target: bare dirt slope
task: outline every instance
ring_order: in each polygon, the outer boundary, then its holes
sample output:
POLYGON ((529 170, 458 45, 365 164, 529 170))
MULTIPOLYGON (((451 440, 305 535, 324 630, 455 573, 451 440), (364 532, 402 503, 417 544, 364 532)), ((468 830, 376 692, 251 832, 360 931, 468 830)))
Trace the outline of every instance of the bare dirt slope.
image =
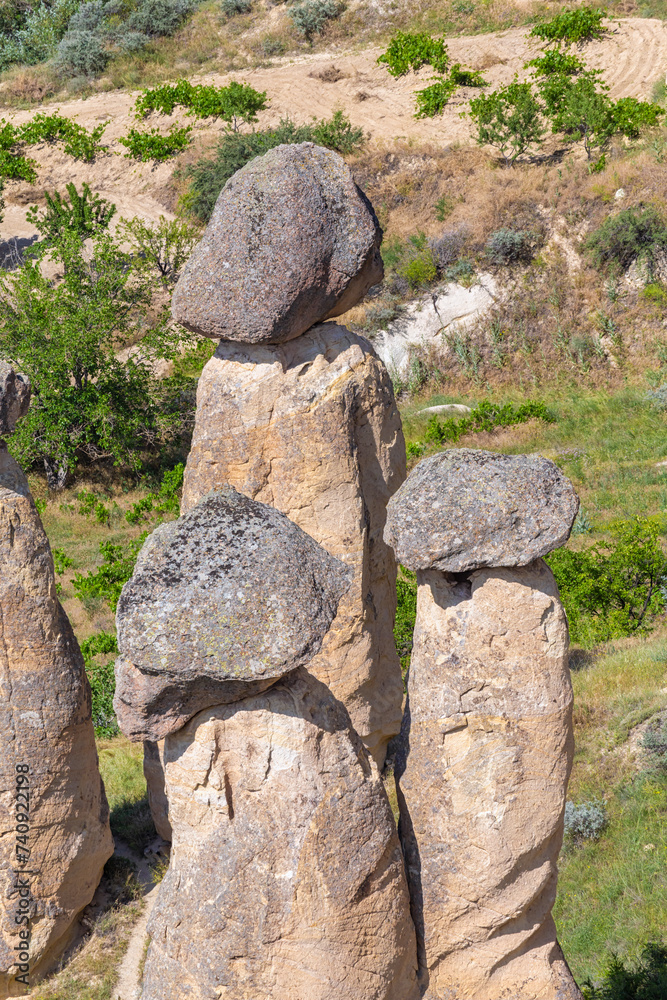
MULTIPOLYGON (((432 73, 428 68, 400 79, 391 78, 385 67, 376 64, 379 48, 333 56, 320 53, 263 69, 233 75, 268 93, 270 107, 260 115, 257 128, 267 128, 287 116, 299 124, 313 117, 329 117, 336 108, 343 108, 355 125, 362 126, 375 141, 390 141, 398 137, 442 143, 464 142, 470 138, 470 122, 460 115, 473 91, 462 91, 436 120, 414 120, 414 90, 427 85, 432 73), (341 77, 333 83, 320 78, 320 73, 335 64, 341 77)), ((173 162, 155 166, 129 161, 117 141, 135 123, 132 110, 137 93, 113 92, 41 108, 46 114, 58 109, 89 128, 109 119, 106 135, 110 151, 91 165, 73 161, 57 149, 42 145, 30 152, 39 163, 38 189, 61 190, 72 179, 79 187, 84 180, 118 205, 118 217, 140 216, 150 221, 169 214, 161 201, 161 193, 174 168, 173 162)), ((587 45, 582 53, 590 67, 601 69, 614 97, 626 96, 649 97, 654 82, 667 73, 667 23, 654 19, 625 19, 610 23, 610 31, 604 39, 587 45)), ((452 60, 482 71, 492 88, 509 82, 517 72, 521 77, 524 63, 539 51, 539 46, 527 38, 527 29, 514 29, 499 33, 453 38, 448 43, 452 60)), ((11 184, 6 191, 7 210, 0 231, 2 238, 33 235, 33 228, 25 222, 25 208, 35 193, 28 185, 11 184)), ((195 123, 195 134, 210 141, 222 130, 219 124, 195 123)), ((200 82, 223 84, 231 77, 211 75, 200 78, 200 82)), ((34 111, 14 114, 17 124, 28 120, 34 111)), ((158 117, 149 124, 168 124, 169 120, 158 117)), ((176 115, 173 121, 192 122, 184 115, 176 115)))

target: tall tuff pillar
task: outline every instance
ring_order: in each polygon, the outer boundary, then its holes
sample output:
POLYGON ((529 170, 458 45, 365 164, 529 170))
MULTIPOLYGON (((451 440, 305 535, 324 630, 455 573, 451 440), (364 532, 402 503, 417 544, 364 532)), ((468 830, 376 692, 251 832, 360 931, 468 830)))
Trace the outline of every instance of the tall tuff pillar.
POLYGON ((390 378, 368 342, 336 324, 321 322, 347 310, 382 276, 379 227, 371 207, 340 156, 310 143, 278 147, 236 172, 222 191, 205 234, 184 270, 173 296, 173 317, 195 332, 221 341, 200 379, 192 448, 185 472, 182 512, 187 513, 211 488, 226 485, 282 511, 353 571, 353 580, 319 654, 307 667, 347 706, 353 726, 379 764, 384 760, 387 742, 399 730, 403 695, 399 664, 392 638, 396 569, 392 553, 382 538, 387 501, 405 477, 405 445, 390 378))
POLYGON ((178 521, 161 526, 147 539, 119 602, 116 710, 121 728, 132 740, 164 740, 163 757, 173 839, 170 864, 151 915, 142 1000, 219 1000, 361 1000, 418 1000, 416 947, 399 839, 381 778, 353 729, 344 706, 308 671, 354 574, 278 511, 227 488, 211 493, 178 521))
POLYGON ((17 420, 28 410, 30 390, 25 380, 0 361, 0 831, 0 997, 24 995, 26 986, 52 965, 71 938, 75 918, 92 899, 106 861, 113 852, 108 807, 100 775, 91 716, 91 696, 81 654, 66 615, 57 598, 52 554, 24 474, 9 454, 1 438, 13 432, 17 420))
POLYGON ((573 1000, 580 996, 559 947, 551 913, 556 891, 556 864, 562 840, 564 807, 573 749, 567 623, 552 573, 541 557, 566 541, 579 505, 575 493, 553 463, 538 456, 509 456, 456 448, 420 462, 390 503, 385 535, 401 564, 417 571, 418 602, 406 708, 397 770, 402 837, 418 941, 421 986, 427 1000, 573 1000))

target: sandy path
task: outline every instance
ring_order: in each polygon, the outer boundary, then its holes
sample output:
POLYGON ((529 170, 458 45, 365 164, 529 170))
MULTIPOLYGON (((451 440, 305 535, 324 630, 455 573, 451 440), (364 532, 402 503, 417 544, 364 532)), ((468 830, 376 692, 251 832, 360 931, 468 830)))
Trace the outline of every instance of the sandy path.
POLYGON ((129 858, 137 864, 137 877, 144 890, 144 908, 139 918, 133 927, 127 950, 120 966, 118 982, 115 988, 114 1000, 137 1000, 140 993, 139 973, 146 939, 146 928, 159 888, 152 880, 149 864, 146 858, 138 859, 136 855, 121 842, 116 842, 116 854, 129 858))
MULTIPOLYGON (((459 115, 466 105, 465 92, 454 98, 439 119, 414 120, 414 90, 427 85, 432 72, 428 69, 397 80, 375 61, 381 49, 372 47, 364 51, 330 55, 318 53, 271 67, 225 76, 212 74, 196 79, 220 85, 235 77, 267 92, 271 106, 259 116, 258 128, 267 128, 286 116, 299 123, 315 117, 327 117, 342 107, 355 125, 363 127, 374 140, 389 141, 398 137, 443 143, 468 140, 471 124, 459 115), (324 82, 316 74, 335 63, 343 75, 336 83, 324 82)), ((137 93, 115 92, 41 107, 48 114, 58 109, 88 127, 109 119, 106 135, 111 151, 90 165, 73 161, 54 147, 34 147, 31 153, 39 164, 38 188, 61 191, 70 179, 80 186, 84 180, 105 197, 112 199, 118 207, 118 217, 137 215, 151 221, 168 214, 159 198, 173 170, 173 163, 154 166, 129 162, 117 141, 135 122, 131 112, 137 93)), ((667 25, 658 19, 634 19, 611 22, 612 30, 605 39, 588 44, 581 53, 592 68, 601 69, 615 99, 622 96, 650 97, 653 83, 667 72, 667 25)), ((539 48, 523 28, 497 33, 449 39, 448 44, 452 60, 482 70, 492 88, 510 81, 539 48)), ((25 221, 25 203, 32 191, 27 185, 9 184, 6 193, 8 207, 0 236, 30 236, 34 231, 25 221)), ((219 124, 196 123, 195 133, 211 140, 222 130, 219 124)), ((11 117, 19 124, 29 119, 34 112, 19 112, 11 117)), ((155 115, 150 124, 168 124, 168 120, 155 115)), ((184 114, 176 114, 173 121, 192 122, 184 114)))

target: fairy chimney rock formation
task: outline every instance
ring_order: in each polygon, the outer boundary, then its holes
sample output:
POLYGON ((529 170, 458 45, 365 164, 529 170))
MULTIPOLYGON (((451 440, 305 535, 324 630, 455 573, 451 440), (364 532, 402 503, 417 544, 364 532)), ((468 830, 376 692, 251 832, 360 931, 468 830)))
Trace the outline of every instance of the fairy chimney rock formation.
POLYGON ((81 653, 66 615, 57 598, 52 553, 24 475, 1 439, 11 433, 30 403, 28 382, 0 362, 0 787, 0 829, 11 832, 0 843, 0 997, 23 995, 26 984, 51 966, 70 940, 77 915, 91 901, 107 859, 113 854, 108 807, 99 771, 91 714, 91 698, 81 653))
POLYGON ((221 193, 207 231, 180 278, 173 297, 173 315, 179 322, 206 336, 223 338, 199 380, 194 436, 185 474, 181 513, 186 513, 212 489, 228 485, 281 511, 353 571, 354 579, 319 655, 307 668, 346 705, 354 727, 380 766, 384 760, 387 742, 399 730, 403 692, 400 668, 393 641, 396 567, 392 551, 382 539, 387 501, 405 478, 405 444, 390 377, 367 340, 336 324, 320 322, 349 308, 382 276, 381 231, 372 210, 340 155, 306 143, 279 147, 254 160, 232 177, 221 193))
POLYGON ((172 310, 174 318, 189 329, 204 336, 250 344, 279 343, 294 339, 324 319, 342 314, 357 303, 369 288, 383 279, 380 252, 381 231, 371 205, 354 182, 348 166, 338 154, 311 143, 281 145, 249 162, 229 179, 218 198, 206 232, 187 263, 173 295, 172 310))
POLYGON ((115 708, 122 731, 132 740, 158 740, 181 728, 192 716, 209 706, 227 704, 263 691, 286 674, 309 661, 319 648, 349 582, 350 572, 276 509, 255 502, 228 487, 208 495, 189 514, 155 529, 142 547, 131 580, 124 586, 117 608, 119 658, 117 662, 115 708))
POLYGON ((123 707, 136 691, 126 680, 123 663, 128 659, 163 684, 152 717, 143 703, 136 716, 121 712, 120 721, 128 735, 137 739, 136 718, 143 718, 149 730, 162 712, 172 721, 161 752, 173 835, 171 861, 148 925, 150 942, 145 965, 142 1000, 193 995, 230 1000, 360 1000, 418 1000, 416 946, 400 844, 382 781, 352 727, 344 706, 307 671, 349 582, 350 572, 279 512, 228 489, 205 498, 166 533, 161 527, 146 544, 134 579, 127 584, 117 612, 122 655, 118 677, 123 707), (180 729, 173 726, 199 703, 201 709, 180 729), (148 651, 146 629, 155 652, 148 651))
POLYGON ((579 505, 572 487, 552 463, 538 456, 510 456, 453 448, 421 462, 389 504, 386 534, 404 565, 417 571, 418 601, 406 710, 397 763, 400 825, 418 941, 421 987, 426 1000, 574 1000, 580 996, 559 947, 551 912, 556 890, 556 864, 562 840, 564 806, 573 748, 567 623, 553 576, 541 556, 566 540, 579 505))

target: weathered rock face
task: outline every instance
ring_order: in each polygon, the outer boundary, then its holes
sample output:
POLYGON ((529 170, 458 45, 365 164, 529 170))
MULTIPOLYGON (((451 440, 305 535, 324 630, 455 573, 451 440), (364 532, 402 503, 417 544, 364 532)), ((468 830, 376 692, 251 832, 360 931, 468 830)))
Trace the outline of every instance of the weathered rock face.
POLYGON ((393 547, 399 562, 414 569, 432 568, 452 572, 464 572, 472 568, 525 565, 563 544, 567 540, 580 503, 570 483, 554 463, 537 455, 505 455, 469 449, 450 449, 425 459, 415 469, 388 509, 385 538, 393 547))
POLYGON ((400 847, 383 784, 351 726, 346 711, 321 684, 301 668, 264 693, 230 705, 205 710, 165 741, 166 782, 174 833, 170 864, 149 923, 150 944, 145 967, 142 1000, 191 997, 200 1000, 255 1000, 260 997, 287 1000, 417 1000, 415 943, 400 847))
POLYGON ((476 570, 463 579, 431 570, 419 572, 417 623, 412 654, 402 760, 398 761, 402 833, 411 888, 413 914, 421 947, 421 978, 428 1000, 573 1000, 580 997, 557 943, 551 911, 556 891, 556 864, 562 840, 564 803, 573 750, 571 719, 572 695, 567 661, 568 629, 552 573, 539 559, 525 568, 476 570))
POLYGON ((169 817, 169 807, 166 793, 163 754, 164 756, 164 739, 157 742, 148 741, 144 742, 143 770, 147 785, 148 800, 151 813, 157 833, 165 842, 170 842, 172 838, 172 829, 169 817))
MULTIPOLYGON (((0 997, 24 994, 25 988, 15 979, 26 971, 18 963, 21 930, 30 929, 29 978, 48 967, 67 943, 75 917, 91 901, 106 861, 113 852, 106 797, 100 776, 92 723, 90 691, 81 654, 65 613, 56 596, 53 562, 49 545, 23 473, 4 448, 0 449, 0 828, 5 834, 0 842, 0 997), (27 844, 7 831, 24 830, 21 817, 28 815, 27 844), (31 923, 16 925, 15 918, 27 912, 31 923), (29 811, 25 811, 26 799, 16 793, 29 788, 29 811), (24 846, 30 850, 24 864, 18 853, 24 846)), ((15 402, 8 407, 15 414, 25 406, 15 402)))
POLYGON ((132 578, 123 589, 117 609, 118 648, 114 705, 122 731, 133 740, 158 740, 182 727, 195 713, 211 705, 230 703, 265 689, 281 677, 307 661, 317 652, 352 574, 280 512, 225 487, 207 496, 180 520, 159 526, 147 539, 139 555, 132 578))
POLYGON ((402 684, 392 633, 395 604, 395 564, 392 552, 382 539, 387 501, 405 477, 405 446, 390 378, 366 341, 335 324, 323 324, 285 345, 252 347, 223 342, 205 368, 199 382, 195 431, 185 473, 182 508, 185 513, 214 487, 228 483, 246 495, 277 508, 353 570, 353 583, 340 603, 336 619, 324 641, 321 652, 307 667, 346 705, 355 728, 379 763, 384 759, 387 740, 400 729, 402 684))
POLYGON ((252 344, 285 342, 299 336, 320 321, 343 313, 358 302, 370 287, 382 280, 383 271, 379 248, 382 234, 372 207, 356 185, 342 156, 311 143, 280 146, 251 161, 229 179, 218 199, 204 237, 187 262, 171 300, 173 315, 178 322, 201 335, 252 344))

